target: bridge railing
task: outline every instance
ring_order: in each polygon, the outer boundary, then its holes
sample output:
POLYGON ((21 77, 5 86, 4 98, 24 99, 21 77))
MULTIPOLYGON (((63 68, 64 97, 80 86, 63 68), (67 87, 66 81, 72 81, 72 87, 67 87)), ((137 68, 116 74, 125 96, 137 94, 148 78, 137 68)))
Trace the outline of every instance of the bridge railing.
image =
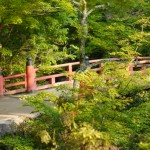
POLYGON ((4 94, 12 94, 24 92, 26 91, 27 84, 26 83, 26 74, 24 73, 20 74, 19 74, 6 77, 3 77, 4 84, 3 91, 4 94), (18 79, 23 78, 24 81, 20 81, 16 83, 12 83, 8 84, 6 83, 8 79, 10 81, 12 79, 16 79, 20 80, 18 79), (15 86, 20 86, 21 85, 25 86, 23 87, 18 89, 10 90, 9 92, 8 88, 17 87, 15 86))
MULTIPOLYGON (((72 80, 71 76, 74 72, 73 67, 75 66, 79 66, 79 62, 72 62, 74 63, 69 63, 63 64, 52 66, 54 68, 61 68, 60 71, 61 69, 61 73, 57 73, 45 76, 43 76, 35 78, 35 79, 36 84, 38 81, 47 80, 49 80, 49 84, 46 84, 41 86, 37 86, 37 84, 36 85, 36 86, 35 90, 39 90, 48 88, 54 85, 61 84, 70 84, 72 80), (59 77, 63 78, 62 77, 66 80, 60 81, 61 80, 57 81, 57 78, 61 78, 59 77)), ((39 70, 40 69, 35 69, 35 72, 38 72, 39 70)))
MULTIPOLYGON (((72 83, 72 75, 75 71, 75 69, 73 69, 78 67, 80 63, 79 62, 75 62, 57 65, 51 66, 54 68, 61 68, 62 70, 61 72, 49 75, 37 77, 36 76, 39 70, 39 68, 34 68, 31 59, 28 59, 26 66, 26 73, 19 74, 5 77, 3 77, 1 71, 0 74, 0 95, 4 95, 13 94, 24 92, 32 92, 38 90, 49 88, 53 86, 53 85, 62 84, 68 84, 72 83), (47 84, 41 85, 36 84, 40 81, 45 81, 43 80, 49 81, 45 83, 47 84), (14 80, 14 79, 18 80, 14 83, 7 83, 7 81, 14 80), (63 76, 64 80, 63 81, 57 80, 57 79, 61 77, 62 78, 63 76)), ((150 57, 139 57, 135 59, 135 64, 133 64, 129 67, 129 71, 132 72, 133 72, 135 67, 143 68, 144 67, 150 67, 150 57)), ((90 64, 102 61, 103 60, 114 61, 118 61, 121 59, 115 58, 111 58, 109 59, 102 59, 90 60, 89 62, 90 64)), ((101 68, 102 64, 103 63, 99 63, 93 70, 94 70, 100 73, 101 75, 102 71, 101 68)))

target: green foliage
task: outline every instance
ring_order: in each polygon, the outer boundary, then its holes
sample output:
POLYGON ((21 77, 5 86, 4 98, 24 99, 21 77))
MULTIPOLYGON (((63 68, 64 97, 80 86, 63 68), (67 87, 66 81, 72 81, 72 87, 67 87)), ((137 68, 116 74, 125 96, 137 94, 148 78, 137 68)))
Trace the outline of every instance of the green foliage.
POLYGON ((52 73, 60 70, 55 70, 48 66, 64 62, 65 59, 70 60, 80 56, 80 40, 85 37, 86 43, 85 52, 91 56, 97 57, 111 55, 123 58, 127 58, 130 62, 116 63, 105 63, 103 70, 103 74, 100 76, 92 71, 87 71, 83 73, 77 73, 72 77, 80 83, 80 88, 74 88, 66 86, 58 86, 59 95, 47 92, 41 92, 36 95, 23 97, 27 105, 34 107, 34 111, 40 113, 40 116, 34 120, 28 120, 19 126, 17 133, 0 140, 0 144, 10 146, 14 149, 61 149, 63 150, 70 149, 81 150, 100 149, 120 150, 118 149, 128 150, 149 149, 150 115, 150 94, 149 89, 150 81, 148 75, 136 72, 134 76, 130 76, 128 70, 133 58, 141 53, 149 55, 150 39, 149 29, 150 25, 149 21, 150 7, 149 2, 141 0, 136 1, 132 0, 128 1, 113 0, 113 1, 102 0, 101 4, 105 6, 100 9, 94 9, 99 5, 99 1, 87 0, 87 10, 93 10, 86 20, 89 35, 83 35, 83 30, 85 26, 81 26, 81 19, 78 15, 79 11, 83 12, 84 1, 78 0, 80 8, 76 7, 69 0, 37 0, 33 1, 29 0, 12 1, 8 0, 1 0, 0 3, 0 65, 5 75, 24 72, 26 57, 32 56, 35 66, 37 66, 46 74, 52 73))
POLYGON ((29 0, 22 0, 18 2, 16 1, 11 1, 7 0, 7 1, 2 0, 0 3, 1 10, 0 11, 0 34, 1 32, 0 41, 1 46, 0 53, 0 65, 4 73, 4 75, 13 74, 20 72, 24 72, 26 60, 27 57, 32 57, 36 66, 43 65, 48 65, 55 64, 58 62, 62 62, 66 59, 73 59, 76 57, 71 54, 69 54, 67 50, 68 32, 68 26, 73 23, 72 18, 74 15, 72 12, 71 3, 63 4, 67 1, 61 1, 61 3, 58 1, 49 1, 37 0, 33 2, 29 0), (63 8, 63 6, 71 6, 68 8, 63 8))
MULTIPOLYGON (((84 149, 104 149, 117 150, 121 149, 126 150, 134 149, 138 150, 143 149, 149 149, 150 113, 149 112, 150 107, 149 76, 148 74, 143 74, 136 72, 134 76, 129 76, 129 72, 127 72, 129 63, 107 62, 103 67, 103 74, 99 75, 92 71, 87 71, 83 73, 77 73, 72 77, 80 83, 80 88, 72 88, 71 86, 63 85, 57 87, 59 94, 55 96, 55 93, 47 92, 41 92, 33 96, 25 96, 21 99, 25 100, 26 104, 33 107, 35 112, 39 112, 41 115, 34 120, 28 120, 19 127, 17 133, 21 138, 32 138, 32 148, 35 149, 39 148, 44 149, 52 148, 59 149, 73 149, 77 150, 84 149)), ((148 68, 146 72, 150 72, 148 68)), ((15 145, 9 144, 13 147, 15 145)))
POLYGON ((33 145, 32 141, 33 143, 32 139, 27 138, 29 139, 27 139, 19 137, 21 136, 17 136, 15 137, 11 138, 13 137, 7 137, 0 140, 0 144, 2 144, 8 146, 9 148, 13 148, 13 150, 33 150, 33 145))
MULTIPOLYGON (((0 13, 0 46, 1 44, 0 53, 0 65, 5 75, 12 74, 25 71, 25 62, 27 57, 32 57, 36 66, 43 65, 47 66, 59 63, 80 57, 80 49, 81 37, 86 38, 85 53, 95 58, 110 56, 110 53, 116 56, 123 57, 128 57, 128 55, 137 56, 140 52, 144 55, 149 55, 149 45, 150 47, 149 38, 149 3, 146 1, 139 0, 135 2, 134 0, 127 1, 111 0, 112 1, 102 0, 100 4, 98 0, 96 1, 86 0, 87 4, 87 11, 93 10, 91 14, 87 17, 87 21, 88 35, 83 36, 83 29, 81 25, 81 16, 79 16, 79 8, 73 5, 71 0, 60 0, 62 1, 54 0, 53 1, 47 0, 37 0, 33 1, 29 0, 12 1, 8 0, 1 0, 0 5, 1 8, 0 13), (96 8, 99 5, 104 5, 104 7, 96 8)), ((80 8, 83 12, 83 1, 76 0, 82 5, 80 8)))
POLYGON ((149 31, 145 29, 147 29, 148 19, 145 19, 145 26, 144 30, 139 27, 139 26, 141 22, 141 26, 144 26, 144 22, 143 24, 141 20, 142 16, 139 20, 139 18, 131 17, 123 20, 119 19, 111 19, 107 21, 103 20, 103 16, 95 17, 95 15, 94 15, 90 17, 89 21, 89 25, 90 33, 89 38, 90 42, 88 44, 87 48, 87 52, 91 54, 92 53, 91 49, 94 49, 94 52, 99 52, 102 56, 108 54, 106 53, 110 53, 118 57, 120 57, 120 56, 125 58, 139 55, 139 52, 143 54, 144 49, 145 45, 149 46, 149 31))

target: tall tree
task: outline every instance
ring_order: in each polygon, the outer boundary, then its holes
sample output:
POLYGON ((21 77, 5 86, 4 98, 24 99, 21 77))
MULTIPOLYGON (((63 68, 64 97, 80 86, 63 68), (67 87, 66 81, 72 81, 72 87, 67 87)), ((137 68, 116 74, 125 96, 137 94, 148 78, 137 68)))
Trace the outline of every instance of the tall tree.
POLYGON ((0 3, 1 10, 0 11, 0 42, 1 46, 0 51, 0 64, 2 68, 6 70, 7 74, 12 74, 15 72, 22 72, 25 67, 22 67, 25 65, 26 57, 31 56, 37 65, 47 65, 54 64, 58 61, 62 61, 66 59, 72 57, 66 53, 66 48, 68 37, 68 29, 67 25, 71 23, 69 18, 73 15, 71 14, 72 8, 70 3, 64 5, 64 1, 59 2, 56 0, 52 1, 48 0, 47 1, 41 0, 35 0, 34 2, 30 0, 22 0, 18 1, 2 0, 0 3))
MULTIPOLYGON (((111 1, 105 0, 100 1, 98 0, 94 1, 94 2, 90 0, 71 0, 72 3, 78 12, 78 18, 80 26, 79 27, 79 34, 80 44, 79 46, 81 58, 81 66, 85 66, 84 62, 86 61, 84 59, 85 55, 86 51, 85 51, 87 42, 87 38, 89 42, 90 40, 91 42, 92 38, 96 38, 97 36, 95 33, 94 37, 92 37, 88 36, 90 35, 89 33, 93 30, 96 34, 96 29, 101 30, 102 32, 103 33, 99 33, 98 37, 99 39, 96 43, 98 46, 99 44, 98 42, 103 35, 107 35, 110 34, 109 37, 110 35, 109 40, 111 37, 113 41, 112 32, 108 33, 107 29, 110 30, 106 27, 103 27, 110 25, 110 22, 123 22, 125 18, 129 17, 138 11, 139 10, 136 11, 137 6, 143 4, 143 1, 141 0, 136 1, 136 2, 133 0, 128 1, 110 0, 111 1), (95 27, 91 26, 91 22, 95 24, 95 27), (97 19, 98 17, 102 19, 99 19, 97 24, 96 25, 97 19), (103 28, 103 30, 100 29, 103 28), (107 34, 104 33, 107 32, 107 34), (99 25, 101 24, 102 26, 99 25)), ((132 33, 133 32, 131 28, 130 30, 126 26, 123 31, 120 27, 119 23, 118 25, 113 24, 115 29, 114 32, 117 31, 127 32, 130 31, 130 33, 132 33), (120 28, 119 30, 117 28, 118 27, 120 28)), ((109 42, 106 38, 105 41, 105 42, 109 42)))

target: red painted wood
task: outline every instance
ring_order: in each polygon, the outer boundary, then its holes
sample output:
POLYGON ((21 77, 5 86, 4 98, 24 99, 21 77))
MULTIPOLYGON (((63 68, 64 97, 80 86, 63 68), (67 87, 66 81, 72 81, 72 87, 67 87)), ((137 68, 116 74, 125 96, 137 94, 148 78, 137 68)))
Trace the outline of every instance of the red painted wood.
POLYGON ((25 77, 27 75, 24 73, 21 74, 13 75, 12 76, 4 77, 4 80, 16 78, 21 77, 25 77))
POLYGON ((33 66, 29 65, 31 66, 26 66, 26 76, 27 88, 27 92, 33 92, 34 91, 36 86, 35 81, 35 75, 34 66, 33 66))
MULTIPOLYGON (((36 70, 30 63, 30 65, 26 67, 26 73, 4 77, 0 76, 0 95, 5 94, 13 94, 26 91, 29 92, 36 90, 48 88, 52 86, 53 85, 65 83, 66 84, 71 83, 71 76, 70 76, 66 79, 69 81, 57 82, 56 83, 56 78, 66 76, 66 75, 62 73, 58 74, 51 75, 35 78, 35 72, 36 72, 40 69, 36 68, 36 70), (6 80, 10 80, 16 78, 21 78, 19 77, 24 77, 25 80, 21 82, 10 84, 6 84, 5 82, 6 80), (17 86, 19 85, 25 85, 25 87, 24 89, 20 89, 4 92, 5 90, 5 88, 17 86), (36 87, 36 82, 39 81, 43 80, 47 80, 47 78, 50 82, 50 84, 36 87)), ((140 67, 143 73, 143 66, 146 67, 150 67, 150 57, 137 57, 139 58, 135 58, 135 60, 138 60, 138 64, 135 66, 134 64, 130 65, 128 71, 129 69, 129 74, 132 75, 134 74, 134 72, 133 68, 136 67, 140 67)), ((68 73, 68 75, 72 75, 74 72, 72 69, 73 66, 78 65, 79 65, 79 62, 71 62, 73 63, 69 63, 57 65, 51 66, 55 68, 60 68, 65 67, 68 73)), ((118 61, 122 59, 116 58, 111 58, 109 59, 105 59, 89 60, 90 64, 104 60, 114 61, 118 61)), ((103 64, 99 64, 99 67, 97 68, 91 69, 95 71, 96 71, 100 74, 102 74, 102 72, 101 68, 103 64)))
POLYGON ((71 62, 73 63, 68 63, 57 65, 52 66, 57 68, 58 67, 66 67, 70 65, 73 65, 71 66, 75 65, 79 65, 81 63, 79 62, 71 62))
POLYGON ((47 85, 37 86, 35 90, 36 90, 36 91, 45 89, 50 88, 54 85, 51 84, 45 84, 47 85))
POLYGON ((105 65, 102 63, 100 63, 99 66, 100 69, 98 73, 101 75, 102 73, 102 67, 105 65))
MULTIPOLYGON (((143 60, 150 59, 150 57, 146 56, 148 57, 137 57, 138 60, 143 60)), ((135 57, 135 59, 136 59, 136 58, 135 57)))
POLYGON ((4 93, 4 79, 2 75, 0 75, 0 95, 1 97, 4 93))
POLYGON ((11 84, 9 84, 5 85, 5 88, 12 87, 20 85, 25 85, 25 81, 21 82, 19 82, 11 84))
POLYGON ((39 68, 35 68, 34 70, 35 72, 39 71, 39 68))
POLYGON ((68 77, 67 80, 70 81, 72 80, 72 77, 71 76, 73 71, 72 68, 72 64, 70 62, 69 66, 67 66, 68 77))
POLYGON ((130 64, 128 68, 129 72, 129 75, 133 76, 134 74, 134 70, 133 69, 135 65, 134 64, 130 64))
POLYGON ((19 89, 8 91, 3 94, 8 95, 19 93, 26 92, 26 88, 21 88, 23 89, 19 89))
POLYGON ((145 64, 150 63, 150 60, 142 60, 138 61, 138 64, 145 64))
POLYGON ((39 77, 35 79, 35 81, 39 81, 48 79, 53 78, 65 76, 65 75, 61 73, 62 74, 57 74, 46 76, 39 77))
POLYGON ((55 77, 52 77, 50 80, 50 84, 55 84, 56 82, 55 77))

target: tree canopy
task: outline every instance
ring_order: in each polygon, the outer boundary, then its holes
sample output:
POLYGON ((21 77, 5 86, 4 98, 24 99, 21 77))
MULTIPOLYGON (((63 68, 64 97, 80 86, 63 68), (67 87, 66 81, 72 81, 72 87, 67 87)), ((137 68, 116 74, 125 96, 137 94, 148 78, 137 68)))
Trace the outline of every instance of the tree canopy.
MULTIPOLYGON (((85 0, 0 0, 0 71, 2 70, 4 76, 24 72, 26 58, 31 56, 36 67, 51 65, 80 59, 81 67, 85 65, 84 62, 85 54, 91 58, 118 57, 131 59, 140 55, 150 56, 150 4, 149 0, 85 0)), ((126 70, 129 64, 128 62, 123 64, 116 62, 106 62, 102 68, 104 73, 100 76, 93 71, 87 71, 75 74, 72 78, 76 80, 80 83, 80 88, 72 88, 64 85, 56 87, 61 92, 59 96, 52 93, 48 93, 42 92, 36 95, 23 97, 27 105, 34 107, 36 111, 40 112, 41 116, 34 120, 25 121, 18 129, 16 133, 5 137, 0 140, 0 147, 11 146, 14 150, 53 149, 64 150, 68 149, 77 150, 105 149, 116 150, 150 150, 150 140, 149 136, 150 130, 150 96, 149 77, 150 69, 146 70, 148 74, 142 74, 136 71, 135 76, 128 76, 126 70), (45 99, 49 100, 52 106, 44 102, 45 99)))
POLYGON ((98 0, 94 1, 88 0, 60 0, 62 1, 54 0, 53 1, 47 0, 37 0, 33 1, 29 0, 12 1, 8 0, 1 0, 0 5, 1 8, 0 13, 0 42, 1 46, 0 51, 0 62, 2 70, 7 74, 12 74, 15 72, 22 72, 27 57, 33 57, 36 66, 56 64, 58 62, 62 62, 76 58, 77 60, 83 55, 88 55, 92 58, 108 57, 112 57, 112 54, 120 57, 121 54, 128 53, 130 51, 142 53, 144 55, 149 55, 149 28, 150 24, 149 19, 149 1, 140 0, 136 1, 132 0, 128 1, 121 0, 98 0))

